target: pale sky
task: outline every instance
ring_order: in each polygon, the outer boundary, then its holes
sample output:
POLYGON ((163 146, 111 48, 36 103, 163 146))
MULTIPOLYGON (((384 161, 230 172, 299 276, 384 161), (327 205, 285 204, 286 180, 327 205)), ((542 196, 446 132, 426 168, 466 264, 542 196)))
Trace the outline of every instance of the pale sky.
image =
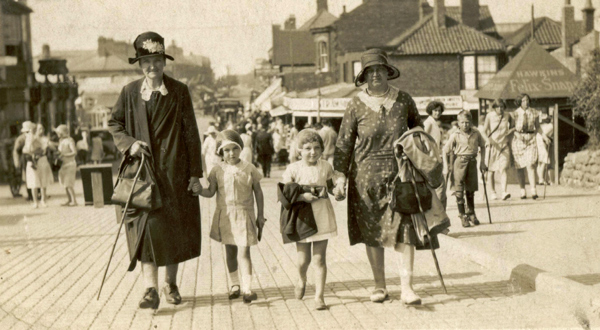
MULTIPOLYGON (((98 36, 102 36, 119 40, 133 41, 139 33, 150 30, 160 33, 169 45, 173 39, 187 53, 201 54, 210 57, 217 75, 225 74, 227 66, 232 74, 246 73, 252 71, 255 58, 267 58, 267 52, 272 43, 271 24, 282 24, 290 14, 295 14, 298 27, 316 13, 316 0, 117 0, 29 0, 28 5, 35 11, 31 16, 32 28, 33 54, 39 54, 43 44, 48 43, 52 50, 96 49, 98 36)), ((535 4, 535 16, 546 16, 560 21, 564 0, 480 0, 480 4, 489 6, 495 22, 527 22, 531 16, 531 4, 535 4)), ((329 0, 329 11, 339 17, 344 4, 349 12, 363 0, 329 0)), ((572 0, 577 20, 581 19, 581 12, 586 0, 572 0)), ((446 0, 446 6, 458 6, 461 0, 446 0)), ((591 0, 595 8, 600 7, 600 0, 591 0)), ((595 15, 600 15, 600 8, 595 15)))

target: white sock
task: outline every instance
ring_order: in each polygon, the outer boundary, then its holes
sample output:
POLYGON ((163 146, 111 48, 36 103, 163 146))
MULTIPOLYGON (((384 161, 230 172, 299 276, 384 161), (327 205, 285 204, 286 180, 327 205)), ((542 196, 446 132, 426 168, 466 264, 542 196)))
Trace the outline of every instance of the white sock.
POLYGON ((239 277, 238 273, 238 270, 237 270, 233 272, 229 272, 230 287, 233 286, 238 285, 239 287, 240 283, 239 277))
POLYGON ((252 275, 248 274, 244 274, 243 276, 242 274, 242 292, 245 293, 250 293, 251 291, 252 275))

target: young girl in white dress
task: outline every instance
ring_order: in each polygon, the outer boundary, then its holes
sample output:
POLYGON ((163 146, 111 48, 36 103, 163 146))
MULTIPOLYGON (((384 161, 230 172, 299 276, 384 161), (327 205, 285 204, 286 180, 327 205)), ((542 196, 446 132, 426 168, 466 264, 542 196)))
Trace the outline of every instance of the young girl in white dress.
POLYGON ((209 188, 203 189, 199 186, 193 188, 193 192, 209 199, 217 193, 217 204, 211 225, 210 236, 213 240, 220 242, 225 245, 228 272, 230 280, 229 299, 234 299, 240 297, 240 288, 245 304, 257 299, 257 294, 251 290, 252 274, 252 265, 250 251, 250 247, 257 244, 265 221, 263 215, 264 206, 263 195, 260 183, 262 176, 254 165, 240 159, 240 154, 244 146, 240 135, 232 130, 224 130, 217 138, 217 153, 223 158, 223 162, 216 163, 208 176, 209 188), (241 287, 238 272, 238 264, 241 271, 242 278, 241 287), (256 198, 257 212, 255 216, 254 204, 256 198))
MULTIPOLYGON (((302 299, 305 292, 308 268, 311 261, 311 248, 312 250, 312 261, 315 268, 316 278, 315 309, 320 310, 327 309, 324 299, 324 289, 327 275, 326 254, 328 239, 337 236, 337 226, 332 204, 329 198, 319 198, 310 193, 305 193, 297 200, 310 203, 317 226, 318 232, 314 235, 297 242, 297 262, 299 277, 295 290, 296 299, 302 299)), ((296 146, 302 159, 289 165, 283 175, 282 183, 296 183, 300 185, 327 187, 327 181, 333 178, 334 171, 330 163, 320 158, 323 152, 324 146, 323 141, 317 131, 310 129, 304 129, 296 137, 296 146)))

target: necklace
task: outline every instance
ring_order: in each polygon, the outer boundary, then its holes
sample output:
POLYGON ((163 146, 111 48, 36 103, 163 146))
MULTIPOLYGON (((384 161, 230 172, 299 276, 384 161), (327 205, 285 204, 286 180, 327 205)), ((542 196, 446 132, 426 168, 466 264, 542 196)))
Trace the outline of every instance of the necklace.
POLYGON ((376 95, 371 93, 368 88, 366 90, 367 94, 371 95, 369 96, 377 97, 381 97, 385 95, 390 91, 390 87, 388 86, 387 90, 384 93, 376 95))

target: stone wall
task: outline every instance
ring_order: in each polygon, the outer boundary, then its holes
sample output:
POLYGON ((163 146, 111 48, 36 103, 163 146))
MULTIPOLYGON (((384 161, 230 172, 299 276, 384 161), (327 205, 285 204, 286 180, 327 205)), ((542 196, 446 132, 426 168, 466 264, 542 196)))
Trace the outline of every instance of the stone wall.
POLYGON ((600 189, 600 150, 587 150, 574 153, 569 153, 565 158, 565 162, 561 173, 560 180, 561 184, 580 187, 600 189))

